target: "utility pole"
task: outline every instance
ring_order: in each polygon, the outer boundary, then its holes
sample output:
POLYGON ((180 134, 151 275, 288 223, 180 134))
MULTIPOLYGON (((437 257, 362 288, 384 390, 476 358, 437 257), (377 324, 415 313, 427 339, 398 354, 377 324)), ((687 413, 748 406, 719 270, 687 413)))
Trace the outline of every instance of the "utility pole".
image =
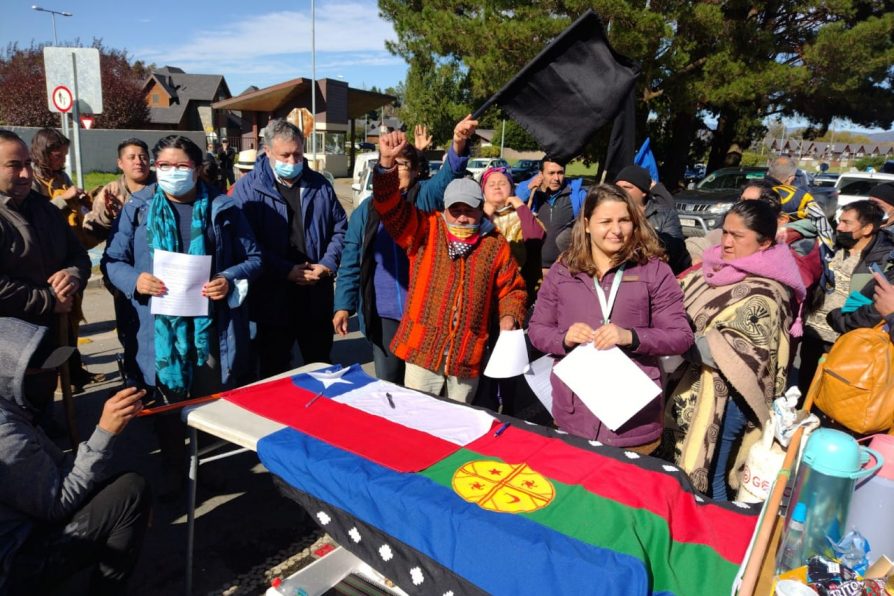
MULTIPOLYGON (((73 16, 72 12, 62 11, 57 11, 43 8, 37 5, 32 5, 32 9, 39 12, 45 12, 51 14, 53 30, 54 47, 59 47, 58 42, 56 23, 56 15, 67 17, 73 16)), ((67 136, 71 134, 69 130, 69 120, 67 112, 60 112, 62 133, 67 136)), ((71 171, 71 159, 70 154, 66 158, 66 170, 70 175, 71 171)), ((79 184, 83 187, 83 181, 79 179, 79 184)), ((74 123, 78 124, 76 119, 74 123)))

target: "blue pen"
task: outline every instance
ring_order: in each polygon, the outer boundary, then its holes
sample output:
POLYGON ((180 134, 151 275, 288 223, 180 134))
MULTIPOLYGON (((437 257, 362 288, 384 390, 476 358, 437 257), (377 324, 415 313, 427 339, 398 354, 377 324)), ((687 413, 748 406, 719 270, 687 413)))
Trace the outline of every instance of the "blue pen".
POLYGON ((498 437, 509 427, 511 423, 510 422, 506 422, 500 426, 494 433, 494 437, 498 437))

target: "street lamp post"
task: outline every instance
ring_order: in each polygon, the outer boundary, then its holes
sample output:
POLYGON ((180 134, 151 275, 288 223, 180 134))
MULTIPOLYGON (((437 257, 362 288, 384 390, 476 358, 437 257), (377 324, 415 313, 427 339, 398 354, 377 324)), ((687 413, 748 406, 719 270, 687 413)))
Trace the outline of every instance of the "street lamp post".
POLYGON ((317 115, 316 110, 316 88, 317 84, 316 77, 316 66, 315 35, 315 0, 311 0, 311 29, 312 61, 312 78, 311 101, 312 123, 311 148, 314 162, 313 167, 317 169, 317 153, 316 122, 317 115))
POLYGON ((54 46, 58 47, 58 43, 56 25, 55 16, 58 15, 62 16, 69 17, 73 16, 72 13, 65 11, 59 11, 43 8, 37 5, 32 5, 32 10, 43 12, 50 13, 52 18, 54 39, 54 46))
MULTIPOLYGON (((73 16, 72 13, 65 11, 59 11, 43 8, 37 5, 32 5, 32 9, 36 11, 50 13, 52 18, 54 41, 54 47, 58 47, 58 42, 55 16, 58 15, 68 17, 73 16)), ((67 112, 63 112, 60 114, 63 134, 67 135, 70 134, 69 130, 69 121, 67 112)), ((66 169, 69 173, 71 172, 70 155, 66 157, 66 169)), ((79 180, 79 184, 83 185, 83 181, 79 180)), ((78 125, 77 120, 74 124, 78 125)))

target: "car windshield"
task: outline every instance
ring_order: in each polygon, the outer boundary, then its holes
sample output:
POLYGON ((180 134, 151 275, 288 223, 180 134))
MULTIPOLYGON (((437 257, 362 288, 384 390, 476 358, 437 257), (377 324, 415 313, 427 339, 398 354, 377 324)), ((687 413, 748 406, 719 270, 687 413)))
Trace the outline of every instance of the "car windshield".
POLYGON ((697 188, 700 190, 734 190, 739 189, 744 185, 746 181, 765 177, 762 171, 741 172, 737 170, 735 171, 719 171, 711 174, 698 184, 697 188))
POLYGON ((878 180, 872 179, 857 179, 841 178, 838 186, 839 194, 841 195, 864 196, 868 196, 871 189, 878 184, 878 180))
POLYGON ((489 162, 487 160, 479 159, 473 159, 468 162, 468 168, 483 168, 487 167, 489 162))

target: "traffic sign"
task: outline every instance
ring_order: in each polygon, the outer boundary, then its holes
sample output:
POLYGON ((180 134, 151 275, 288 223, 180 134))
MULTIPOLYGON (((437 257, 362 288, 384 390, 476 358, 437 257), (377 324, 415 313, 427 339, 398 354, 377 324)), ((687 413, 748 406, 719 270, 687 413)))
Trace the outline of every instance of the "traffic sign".
POLYGON ((81 125, 86 129, 90 130, 95 122, 95 120, 92 115, 86 114, 82 114, 80 117, 81 125))
POLYGON ((77 98, 77 111, 82 113, 99 114, 103 113, 103 102, 101 84, 100 57, 97 48, 44 47, 43 49, 48 99, 48 109, 53 112, 61 111, 53 104, 53 91, 61 85, 72 91, 77 98))
POLYGON ((58 85, 53 90, 51 94, 51 100, 55 108, 60 112, 69 112, 73 106, 73 94, 65 85, 58 85))

